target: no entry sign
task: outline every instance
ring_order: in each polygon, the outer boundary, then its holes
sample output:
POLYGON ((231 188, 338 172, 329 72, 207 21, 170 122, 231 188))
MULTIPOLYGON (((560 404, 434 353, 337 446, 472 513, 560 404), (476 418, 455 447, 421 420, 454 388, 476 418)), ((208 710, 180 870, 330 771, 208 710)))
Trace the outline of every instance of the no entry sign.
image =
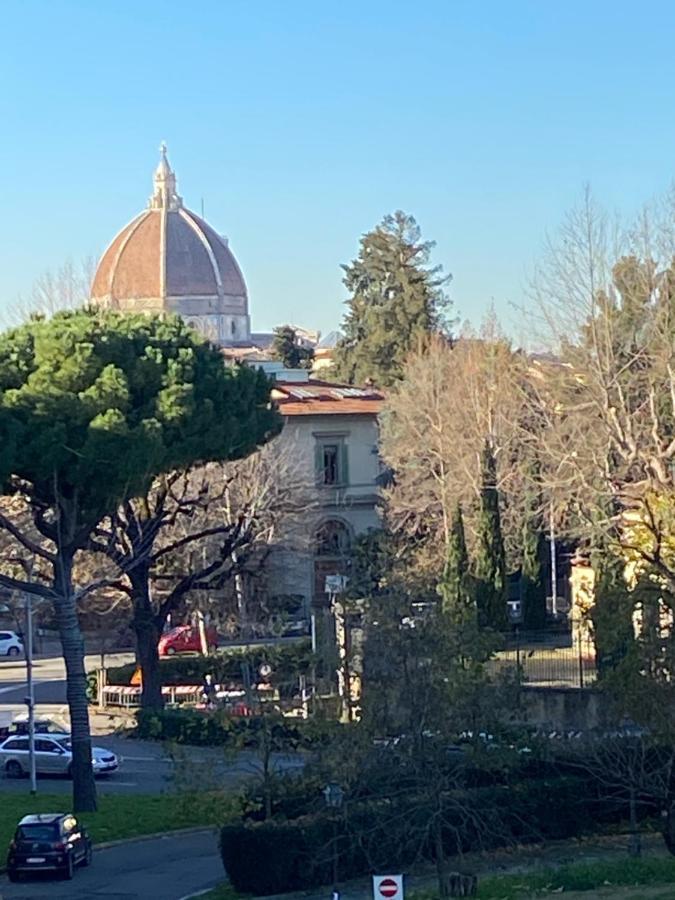
POLYGON ((374 900, 403 900, 403 879, 402 875, 385 875, 383 876, 373 876, 373 890, 374 900))

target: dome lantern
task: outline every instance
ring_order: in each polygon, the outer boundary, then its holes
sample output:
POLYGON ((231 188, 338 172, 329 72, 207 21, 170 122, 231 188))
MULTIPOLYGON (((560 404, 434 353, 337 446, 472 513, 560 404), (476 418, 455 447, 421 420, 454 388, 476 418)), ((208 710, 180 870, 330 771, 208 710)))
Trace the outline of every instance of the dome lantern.
POLYGON ((154 191, 149 202, 149 207, 154 209, 165 208, 173 210, 182 208, 182 198, 177 194, 176 185, 176 177, 168 161, 166 143, 162 142, 160 146, 160 161, 154 174, 154 191))

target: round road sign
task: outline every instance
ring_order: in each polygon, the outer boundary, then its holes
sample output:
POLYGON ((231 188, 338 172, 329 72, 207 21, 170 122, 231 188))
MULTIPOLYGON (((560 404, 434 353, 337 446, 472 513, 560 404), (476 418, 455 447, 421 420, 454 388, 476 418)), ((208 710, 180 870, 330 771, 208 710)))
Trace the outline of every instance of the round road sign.
POLYGON ((385 878, 380 882, 379 889, 380 895, 385 898, 393 898, 398 892, 398 886, 396 881, 390 878, 385 878))

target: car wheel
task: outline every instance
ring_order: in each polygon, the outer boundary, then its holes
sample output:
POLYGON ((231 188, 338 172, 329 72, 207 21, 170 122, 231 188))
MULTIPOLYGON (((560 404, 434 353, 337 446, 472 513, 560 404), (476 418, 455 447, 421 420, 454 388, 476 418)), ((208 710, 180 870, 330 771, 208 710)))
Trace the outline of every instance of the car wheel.
POLYGON ((73 880, 74 870, 72 855, 68 855, 67 858, 66 864, 63 869, 62 873, 64 880, 73 880))
POLYGON ((20 873, 12 869, 9 869, 7 872, 8 877, 10 882, 17 883, 20 879, 20 873))
POLYGON ((91 843, 88 843, 86 849, 82 862, 82 867, 87 867, 91 865, 92 861, 92 847, 91 843))
POLYGON ((68 767, 65 774, 68 779, 72 780, 73 776, 72 762, 68 767))
POLYGON ((7 777, 14 778, 21 778, 24 773, 22 768, 19 762, 15 760, 11 760, 6 763, 5 770, 7 777))
POLYGON ((15 647, 16 646, 12 646, 7 650, 7 655, 11 657, 15 657, 19 656, 20 652, 19 648, 15 647))

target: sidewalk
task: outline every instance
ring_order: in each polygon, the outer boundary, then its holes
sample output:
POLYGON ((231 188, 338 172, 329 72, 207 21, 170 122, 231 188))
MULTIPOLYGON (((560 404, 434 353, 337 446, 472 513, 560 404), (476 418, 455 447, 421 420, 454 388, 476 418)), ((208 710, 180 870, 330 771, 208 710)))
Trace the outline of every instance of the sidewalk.
MULTIPOLYGON (((483 876, 493 876, 531 872, 541 869, 556 869, 562 865, 627 859, 627 835, 615 836, 552 842, 541 845, 522 846, 485 853, 469 853, 462 859, 461 870, 483 876)), ((340 900, 373 900, 371 877, 367 877, 340 883, 340 900)), ((417 873, 405 876, 405 891, 433 891, 437 884, 434 869, 430 866, 417 873)), ((262 900, 331 900, 331 886, 304 891, 269 896, 262 900)), ((668 852, 660 834, 643 835, 643 854, 650 857, 669 857, 668 852)))

